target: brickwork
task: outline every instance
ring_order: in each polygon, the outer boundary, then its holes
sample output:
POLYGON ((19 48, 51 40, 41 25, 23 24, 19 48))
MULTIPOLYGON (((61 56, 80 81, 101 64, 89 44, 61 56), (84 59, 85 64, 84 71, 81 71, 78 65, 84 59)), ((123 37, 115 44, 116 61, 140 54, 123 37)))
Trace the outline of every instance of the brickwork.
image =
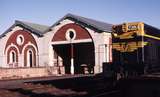
POLYGON ((84 28, 77 24, 73 23, 68 23, 70 24, 67 24, 63 26, 57 31, 52 40, 53 41, 66 41, 66 40, 65 36, 68 29, 74 29, 76 33, 76 37, 75 40, 86 39, 91 39, 91 36, 90 36, 88 31, 84 28))
POLYGON ((36 42, 34 38, 29 31, 25 30, 20 30, 16 31, 11 35, 7 41, 7 42, 5 49, 6 52, 6 49, 10 44, 11 46, 11 43, 15 45, 17 46, 15 47, 18 47, 20 53, 22 53, 23 47, 29 42, 30 42, 36 46, 37 48, 37 46, 36 42), (24 43, 22 45, 18 45, 16 40, 18 39, 16 39, 18 35, 23 35, 24 39, 24 43))
POLYGON ((14 47, 10 47, 7 53, 7 64, 9 64, 10 60, 9 55, 10 57, 10 52, 13 51, 16 53, 16 62, 18 62, 18 52, 16 48, 14 47))
POLYGON ((8 79, 23 78, 38 77, 50 76, 57 75, 58 73, 58 67, 39 67, 37 68, 1 68, 0 71, 1 72, 0 75, 0 79, 8 79))
POLYGON ((33 51, 33 67, 37 66, 36 65, 36 51, 34 47, 29 45, 25 48, 24 53, 24 66, 27 66, 27 52, 29 49, 33 51))

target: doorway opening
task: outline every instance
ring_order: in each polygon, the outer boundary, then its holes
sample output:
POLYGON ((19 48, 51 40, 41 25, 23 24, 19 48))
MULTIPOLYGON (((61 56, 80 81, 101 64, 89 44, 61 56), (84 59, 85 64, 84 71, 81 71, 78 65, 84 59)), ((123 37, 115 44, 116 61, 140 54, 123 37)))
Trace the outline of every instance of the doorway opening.
POLYGON ((34 67, 34 61, 33 63, 34 59, 33 61, 34 56, 33 58, 33 52, 30 50, 28 50, 27 55, 27 66, 32 67, 34 67))
MULTIPOLYGON (((73 52, 72 53, 73 53, 74 67, 74 74, 81 74, 90 73, 94 73, 95 58, 94 49, 94 44, 91 42, 87 42, 89 43, 74 43, 72 44, 73 48, 73 52)), ((61 57, 63 62, 63 66, 65 67, 65 74, 71 74, 71 48, 71 44, 59 44, 57 45, 53 45, 53 49, 56 54, 56 55, 61 57)), ((58 64, 57 65, 58 67, 58 64)))

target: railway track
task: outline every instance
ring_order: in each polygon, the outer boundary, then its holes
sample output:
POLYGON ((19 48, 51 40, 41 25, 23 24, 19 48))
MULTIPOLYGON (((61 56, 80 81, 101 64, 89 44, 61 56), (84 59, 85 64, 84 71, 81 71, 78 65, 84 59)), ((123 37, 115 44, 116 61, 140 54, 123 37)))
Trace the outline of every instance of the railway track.
POLYGON ((93 97, 121 97, 121 93, 120 90, 114 90, 112 91, 105 92, 92 96, 93 97))
POLYGON ((158 77, 157 75, 151 75, 139 77, 122 79, 117 82, 117 83, 113 85, 112 81, 108 79, 105 79, 101 76, 88 75, 83 76, 83 75, 68 76, 52 77, 36 78, 28 79, 14 80, 10 80, 0 81, 0 97, 160 97, 160 82, 159 84, 160 78, 158 73, 158 77))
MULTIPOLYGON (((90 76, 64 76, 66 77, 55 78, 51 78, 37 79, 17 80, 19 81, 12 80, 12 85, 4 85, 8 87, 2 88, 1 87, 0 96, 1 97, 94 97, 94 96, 99 94, 99 95, 110 90, 111 90, 110 83, 109 83, 105 81, 100 77, 90 76)), ((102 96, 98 96, 96 97, 100 97, 102 96)), ((9 81, 8 83, 10 83, 9 81)))

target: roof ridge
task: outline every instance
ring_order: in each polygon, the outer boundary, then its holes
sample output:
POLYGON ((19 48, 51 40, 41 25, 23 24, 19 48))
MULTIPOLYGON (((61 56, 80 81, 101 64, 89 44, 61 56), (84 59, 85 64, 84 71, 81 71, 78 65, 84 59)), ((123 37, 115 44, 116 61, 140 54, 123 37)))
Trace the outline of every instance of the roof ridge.
POLYGON ((29 22, 16 20, 15 23, 19 24, 19 23, 28 27, 31 29, 35 30, 35 33, 41 36, 45 33, 46 29, 48 29, 50 26, 38 24, 37 23, 33 23, 29 22), (40 33, 37 33, 38 32, 40 33))
POLYGON ((82 16, 76 15, 69 13, 64 16, 59 20, 47 29, 46 32, 50 30, 48 29, 50 29, 56 25, 61 21, 68 18, 72 18, 78 21, 78 22, 82 22, 88 25, 89 26, 91 26, 96 29, 100 31, 102 31, 111 32, 112 24, 100 21, 94 19, 88 18, 82 16))
POLYGON ((44 26, 49 27, 51 26, 47 25, 36 23, 28 21, 15 20, 15 22, 27 23, 32 24, 44 26))
POLYGON ((77 16, 82 18, 89 19, 94 21, 104 23, 113 25, 111 23, 107 23, 100 20, 98 20, 91 18, 87 18, 82 16, 69 13, 67 15, 77 16))

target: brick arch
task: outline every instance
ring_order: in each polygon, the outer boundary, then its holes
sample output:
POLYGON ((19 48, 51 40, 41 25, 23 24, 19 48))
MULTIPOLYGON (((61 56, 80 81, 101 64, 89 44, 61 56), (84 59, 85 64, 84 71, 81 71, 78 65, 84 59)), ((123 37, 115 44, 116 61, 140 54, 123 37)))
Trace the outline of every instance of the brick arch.
POLYGON ((37 66, 36 65, 36 49, 31 45, 27 45, 29 46, 25 47, 24 52, 24 65, 26 68, 27 64, 27 52, 28 50, 32 50, 33 52, 33 64, 34 66, 33 67, 37 66))
POLYGON ((52 39, 52 43, 54 41, 66 41, 66 33, 68 29, 74 29, 76 33, 76 37, 75 40, 88 39, 92 39, 90 33, 83 27, 77 24, 73 23, 68 23, 70 24, 67 24, 61 27, 54 35, 52 39))
POLYGON ((38 50, 38 47, 36 42, 34 38, 29 31, 25 30, 18 30, 14 32, 13 31, 13 35, 12 33, 11 35, 8 39, 6 44, 4 53, 6 53, 6 51, 7 47, 11 44, 14 44, 18 49, 20 54, 21 54, 24 46, 29 42, 30 42, 35 45, 37 50, 38 50), (22 45, 18 45, 16 41, 18 39, 16 39, 18 35, 22 35, 24 37, 24 41, 22 45))
POLYGON ((11 46, 8 50, 7 53, 7 64, 9 64, 10 60, 10 52, 13 51, 16 53, 16 62, 18 62, 18 51, 16 47, 11 46))

